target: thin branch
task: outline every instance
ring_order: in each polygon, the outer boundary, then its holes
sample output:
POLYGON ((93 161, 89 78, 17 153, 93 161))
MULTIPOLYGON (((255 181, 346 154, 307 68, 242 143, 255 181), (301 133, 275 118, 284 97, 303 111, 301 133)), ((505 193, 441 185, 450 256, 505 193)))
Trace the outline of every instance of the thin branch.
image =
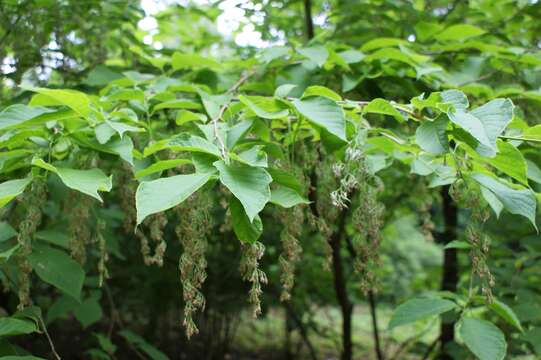
POLYGON ((49 344, 51 349, 51 351, 56 360, 61 360, 61 358, 58 353, 57 353, 53 342, 47 330, 47 328, 44 321, 43 320, 42 316, 39 316, 39 321, 49 344))

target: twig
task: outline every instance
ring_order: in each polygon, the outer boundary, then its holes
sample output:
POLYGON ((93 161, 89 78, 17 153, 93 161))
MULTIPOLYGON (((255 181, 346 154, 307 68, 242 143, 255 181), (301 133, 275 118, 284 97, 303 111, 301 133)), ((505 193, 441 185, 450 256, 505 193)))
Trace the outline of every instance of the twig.
POLYGON ((61 360, 61 358, 58 353, 57 353, 53 342, 48 332, 44 321, 43 320, 42 316, 39 316, 39 321, 50 346, 52 353, 56 360, 61 360))
MULTIPOLYGON (((222 105, 217 116, 212 119, 213 126, 216 140, 217 140, 220 146, 221 155, 225 160, 227 155, 225 143, 219 134, 219 130, 218 123, 223 116, 230 102, 231 101, 227 101, 224 105, 222 105)), ((255 68, 244 73, 239 80, 230 87, 226 92, 226 94, 230 94, 234 92, 255 73, 255 68)))

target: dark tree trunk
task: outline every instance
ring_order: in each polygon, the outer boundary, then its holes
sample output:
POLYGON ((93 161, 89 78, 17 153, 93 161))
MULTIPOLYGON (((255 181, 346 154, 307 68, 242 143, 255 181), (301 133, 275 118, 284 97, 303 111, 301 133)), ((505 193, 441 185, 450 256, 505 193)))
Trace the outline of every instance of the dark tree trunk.
POLYGON ((314 29, 312 17, 311 0, 304 0, 304 8, 305 22, 305 26, 306 36, 308 40, 312 39, 314 36, 314 29))
POLYGON ((343 259, 341 253, 341 245, 347 213, 347 209, 344 209, 340 214, 339 222, 337 230, 331 235, 329 242, 332 249, 332 263, 334 282, 335 293, 341 310, 342 318, 342 344, 343 346, 341 358, 343 360, 352 360, 352 321, 353 305, 350 301, 347 292, 347 282, 344 273, 343 259))
MULTIPOLYGON (((449 193, 450 187, 445 185, 441 191, 443 202, 444 230, 441 239, 442 243, 446 244, 457 238, 457 208, 449 193)), ((456 248, 444 249, 443 272, 441 287, 443 291, 455 292, 457 288, 458 278, 458 262, 456 248)), ((455 324, 453 320, 450 322, 442 322, 440 339, 442 356, 439 358, 446 360, 451 358, 444 353, 445 346, 454 340, 454 328, 455 324)))
POLYGON ((368 294, 368 298, 369 302, 371 315, 372 319, 373 334, 374 342, 374 349, 378 360, 384 360, 383 353, 381 349, 381 345, 379 335, 379 331, 377 321, 377 316, 376 301, 374 292, 371 289, 368 294))

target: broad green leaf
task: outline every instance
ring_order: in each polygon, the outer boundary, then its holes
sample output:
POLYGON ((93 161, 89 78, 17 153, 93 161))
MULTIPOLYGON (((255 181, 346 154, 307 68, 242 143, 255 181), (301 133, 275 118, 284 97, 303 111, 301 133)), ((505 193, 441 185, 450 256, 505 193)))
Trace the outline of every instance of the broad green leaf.
POLYGON ((261 235, 263 231, 263 225, 259 215, 256 215, 252 221, 250 221, 242 205, 238 199, 232 196, 229 201, 229 206, 231 213, 232 226, 236 236, 242 243, 254 243, 261 235))
POLYGON ((393 314, 389 324, 390 329, 430 317, 439 315, 454 309, 458 306, 455 303, 449 300, 434 298, 422 298, 418 299, 414 299, 407 301, 396 308, 393 314))
POLYGON ((4 221, 0 221, 0 242, 4 242, 4 241, 8 240, 16 235, 17 235, 17 233, 13 227, 8 223, 4 221))
POLYGON ((46 359, 29 355, 25 355, 21 356, 17 355, 11 355, 7 356, 2 356, 1 359, 4 360, 46 360, 46 359))
POLYGON ((407 44, 407 41, 403 39, 393 38, 377 38, 369 41, 362 45, 361 50, 365 52, 382 48, 397 46, 403 44, 407 44))
POLYGON ((485 31, 475 26, 467 24, 456 24, 458 25, 453 25, 445 29, 439 33, 435 35, 435 38, 440 41, 460 41, 479 36, 485 33, 485 31))
POLYGON ((272 61, 273 60, 278 58, 283 57, 289 54, 289 48, 285 46, 271 46, 273 47, 268 47, 263 49, 260 52, 259 57, 260 57, 262 61, 267 63, 272 61))
POLYGON ((483 145, 489 148, 495 149, 495 144, 493 144, 488 137, 482 122, 477 118, 465 110, 457 109, 457 110, 448 112, 449 119, 454 123, 458 125, 472 136, 483 145))
POLYGON ((498 219, 500 215, 502 210, 503 210, 504 206, 500 200, 494 195, 494 193, 489 190, 485 187, 481 186, 481 192, 483 197, 487 202, 494 212, 498 219))
POLYGON ((7 128, 14 127, 22 124, 41 115, 48 113, 54 112, 54 110, 48 109, 44 107, 32 107, 21 104, 16 104, 7 107, 0 112, 0 130, 7 128))
POLYGON ((0 252, 0 263, 3 262, 8 261, 11 256, 20 248, 20 244, 18 244, 4 251, 0 252))
MULTIPOLYGON (((467 96, 461 91, 452 89, 448 90, 438 93, 442 103, 452 105, 455 110, 466 110, 469 106, 469 102, 467 96)), ((432 97, 432 93, 429 98, 432 97)))
POLYGON ((470 243, 464 241, 454 240, 450 242, 443 247, 445 249, 452 249, 450 248, 459 249, 469 249, 472 247, 470 243))
POLYGON ((151 165, 144 169, 140 170, 135 173, 135 178, 141 178, 155 173, 174 168, 178 166, 192 163, 192 161, 185 159, 173 159, 171 160, 165 160, 159 161, 151 165))
POLYGON ((41 280, 54 286, 66 294, 79 301, 80 299, 85 274, 81 266, 66 253, 48 246, 35 246, 28 258, 34 270, 41 280))
POLYGON ((161 103, 160 103, 153 107, 152 112, 155 112, 159 110, 168 109, 182 109, 199 110, 202 108, 200 104, 194 101, 185 99, 177 99, 175 100, 166 101, 161 103))
POLYGON ((136 346, 144 352, 153 360, 170 360, 167 356, 159 350, 145 341, 142 337, 128 330, 123 330, 118 333, 124 337, 127 341, 136 346))
POLYGON ((42 105, 46 106, 65 105, 73 110, 82 117, 86 117, 90 113, 91 109, 90 104, 91 104, 90 99, 86 94, 78 91, 67 89, 59 89, 37 88, 30 87, 26 89, 39 94, 35 95, 30 102, 30 106, 37 106, 42 105))
POLYGON ((327 60, 329 56, 329 51, 323 46, 311 46, 313 47, 308 47, 297 49, 297 52, 315 63, 320 67, 324 65, 327 60))
POLYGON ((206 115, 200 113, 196 113, 186 110, 180 110, 177 114, 175 122, 179 126, 192 121, 200 121, 204 123, 208 121, 206 115))
POLYGON ((298 192, 291 188, 281 186, 277 188, 271 190, 271 197, 270 202, 285 208, 289 208, 301 204, 309 204, 310 202, 301 196, 298 192))
POLYGON ((24 179, 8 180, 0 184, 0 208, 1 208, 11 201, 14 198, 23 193, 28 184, 31 182, 31 178, 26 178, 24 179))
POLYGON ((263 151, 263 145, 255 145, 255 146, 238 154, 231 153, 231 157, 238 161, 251 166, 256 167, 268 167, 268 162, 267 153, 263 151))
POLYGON ((460 324, 460 333, 464 342, 470 351, 480 360, 504 360, 507 350, 507 344, 503 333, 494 325, 487 321, 468 317, 464 317, 460 324))
POLYGON ((526 139, 530 139, 538 141, 541 141, 541 124, 539 125, 538 125, 525 129, 523 133, 523 138, 526 139))
POLYGON ((314 85, 307 88, 304 92, 302 97, 305 98, 313 96, 323 96, 335 101, 340 101, 342 100, 341 96, 332 90, 328 88, 327 87, 314 85))
POLYGON ((282 98, 288 97, 289 95, 293 90, 293 89, 297 88, 297 85, 293 84, 283 84, 276 88, 274 95, 275 97, 282 98))
POLYGON ((436 154, 441 154, 449 151, 449 140, 446 132, 447 126, 447 120, 444 116, 440 116, 434 122, 427 121, 423 121, 421 125, 416 129, 415 140, 420 147, 425 151, 436 154))
POLYGON ((343 59, 346 64, 352 64, 360 62, 365 56, 365 54, 360 51, 354 50, 347 50, 345 51, 339 52, 338 55, 343 59))
POLYGON ((282 118, 288 115, 289 111, 279 102, 273 98, 269 98, 260 96, 246 96, 240 95, 238 99, 258 116, 265 119, 275 119, 282 118))
MULTIPOLYGON (((0 320, 0 337, 14 336, 19 335, 28 334, 39 331, 39 329, 36 325, 35 322, 26 320, 9 317, 2 317, 0 320)), ((1 358, 4 359, 4 357, 1 358)))
POLYGON ((529 179, 540 184, 541 184, 541 170, 537 165, 537 164, 530 160, 526 159, 527 169, 527 175, 528 179, 529 179))
POLYGON ((530 220, 536 229, 537 231, 537 226, 535 221, 537 201, 535 195, 531 190, 527 189, 518 190, 513 188, 498 180, 486 175, 479 173, 474 173, 470 176, 481 185, 491 191, 494 195, 503 205, 505 209, 511 213, 523 216, 530 220))
POLYGON ((295 99, 293 103, 298 112, 312 122, 325 129, 332 134, 345 141, 346 140, 345 125, 345 116, 341 107, 334 101, 325 97, 312 97, 301 100, 295 99))
POLYGON ((228 149, 232 149, 237 143, 252 127, 254 123, 254 119, 248 119, 250 120, 245 120, 238 123, 227 129, 225 142, 228 149))
POLYGON ((208 182, 213 175, 212 173, 195 173, 187 175, 178 175, 170 177, 157 179, 152 181, 142 181, 137 188, 136 195, 137 225, 141 224, 147 216, 170 209, 179 204, 208 182))
POLYGON ((162 150, 169 149, 179 151, 185 151, 207 153, 219 157, 221 156, 220 150, 216 145, 201 137, 187 133, 182 133, 169 139, 162 140, 150 145, 145 148, 144 153, 145 157, 162 150))
POLYGON ((231 95, 227 94, 217 95, 211 95, 203 91, 197 91, 200 97, 204 107, 207 113, 211 120, 218 119, 221 117, 222 113, 221 109, 229 103, 231 99, 231 95))
POLYGON ((508 323, 513 326, 520 331, 523 332, 523 329, 519 319, 513 310, 506 304, 498 300, 494 300, 489 306, 491 310, 492 310, 508 323))
POLYGON ((262 210, 270 199, 270 190, 269 185, 273 179, 265 169, 240 164, 238 165, 228 165, 223 161, 218 161, 213 164, 219 171, 220 180, 233 194, 241 203, 244 208, 250 222, 253 222, 258 213, 262 210))
POLYGON ((135 100, 143 104, 145 100, 145 95, 143 91, 139 89, 127 88, 123 88, 118 90, 107 96, 107 101, 126 101, 135 100))
POLYGON ((44 160, 36 158, 32 160, 32 165, 40 167, 57 174, 65 185, 73 189, 93 197, 102 203, 102 200, 97 191, 102 191, 109 192, 112 187, 112 178, 105 175, 102 170, 97 168, 88 170, 82 170, 67 168, 56 167, 43 161, 44 160))
POLYGON ((271 176, 274 182, 278 184, 292 189, 299 193, 303 193, 303 187, 298 178, 289 172, 281 169, 273 168, 266 169, 271 176))
POLYGON ((401 122, 405 120, 403 115, 385 99, 378 98, 371 101, 367 105, 363 107, 363 113, 375 113, 387 115, 392 116, 397 120, 401 122))
POLYGON ((480 158, 492 166, 525 185, 528 185, 527 174, 527 165, 524 157, 521 152, 510 143, 498 139, 497 144, 498 152, 495 157, 491 158, 481 157, 480 158))
POLYGON ((179 52, 175 52, 172 57, 171 65, 174 70, 197 69, 205 68, 214 69, 218 69, 222 66, 219 63, 212 59, 196 54, 184 54, 179 52))
POLYGON ((103 314, 103 312, 97 297, 93 296, 86 299, 74 310, 74 314, 75 318, 79 321, 84 329, 100 320, 103 314))
POLYGON ((513 117, 513 112, 514 106, 510 99, 495 99, 471 111, 471 115, 475 117, 481 121, 485 130, 487 136, 493 148, 495 148, 497 138, 501 135, 507 126, 511 121, 513 117))

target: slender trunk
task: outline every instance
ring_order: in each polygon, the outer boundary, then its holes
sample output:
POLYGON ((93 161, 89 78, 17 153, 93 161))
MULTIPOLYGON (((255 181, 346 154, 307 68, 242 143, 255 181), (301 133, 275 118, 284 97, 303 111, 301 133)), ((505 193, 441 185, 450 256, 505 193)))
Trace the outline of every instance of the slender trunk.
POLYGON ((334 286, 337 299, 341 310, 342 318, 342 347, 343 345, 341 360, 352 360, 352 322, 353 304, 350 302, 347 291, 347 282, 344 273, 343 259, 341 253, 341 245, 344 228, 347 215, 347 209, 344 209, 340 214, 339 224, 337 230, 334 232, 329 240, 330 245, 332 249, 332 264, 334 280, 334 286))
POLYGON ((314 36, 314 29, 312 17, 311 0, 304 0, 304 8, 305 22, 305 26, 306 36, 308 40, 312 39, 314 36))
MULTIPOLYGON (((457 238, 457 209, 455 204, 449 194, 449 186, 444 186, 441 191, 443 202, 444 230, 441 239, 444 245, 457 238)), ((458 278, 458 265, 457 252, 455 248, 444 249, 443 272, 441 287, 443 291, 455 292, 457 288, 458 278)), ((441 352, 442 354, 440 358, 444 360, 452 359, 444 353, 445 346, 454 340, 454 333, 455 321, 449 322, 442 322, 440 336, 441 352)))
POLYGON ((368 298, 369 302, 371 315, 372 319, 373 332, 374 344, 374 349, 378 360, 384 360, 383 351, 382 353, 379 335, 379 331, 377 321, 377 316, 376 301, 374 292, 371 289, 368 294, 368 298))

